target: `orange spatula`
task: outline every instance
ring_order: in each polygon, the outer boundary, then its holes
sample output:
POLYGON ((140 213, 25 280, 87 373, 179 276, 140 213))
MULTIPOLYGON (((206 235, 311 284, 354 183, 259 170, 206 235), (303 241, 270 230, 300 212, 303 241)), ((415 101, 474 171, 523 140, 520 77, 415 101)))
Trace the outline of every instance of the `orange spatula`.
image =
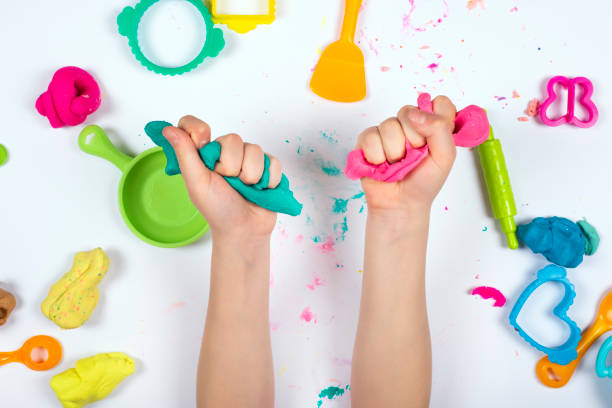
POLYGON ((354 42, 361 0, 346 0, 344 17, 340 39, 327 47, 323 52, 313 74, 310 84, 311 90, 316 94, 326 99, 339 102, 355 102, 364 99, 366 95, 366 84, 363 52, 354 42))

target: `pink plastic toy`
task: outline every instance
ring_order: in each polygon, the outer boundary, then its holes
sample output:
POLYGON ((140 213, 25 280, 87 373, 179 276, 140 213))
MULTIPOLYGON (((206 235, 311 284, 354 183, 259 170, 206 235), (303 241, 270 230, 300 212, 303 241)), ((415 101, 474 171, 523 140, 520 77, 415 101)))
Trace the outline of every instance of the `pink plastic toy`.
POLYGON ((498 289, 491 287, 484 286, 480 286, 473 289, 471 293, 473 295, 478 295, 484 299, 491 299, 491 298, 495 300, 494 307, 503 307, 506 302, 506 298, 498 289))
POLYGON ((548 82, 547 87, 548 97, 542 104, 540 108, 540 118, 544 124, 555 127, 567 123, 583 128, 587 128, 593 126, 596 122, 598 118, 598 110, 591 98, 593 91, 593 86, 591 81, 584 77, 578 77, 570 79, 564 76, 555 76, 548 82), (547 110, 556 99, 557 95, 554 88, 557 83, 568 89, 568 99, 567 114, 564 115, 557 119, 550 119, 547 114, 547 110), (583 87, 583 93, 579 101, 583 106, 588 114, 588 120, 584 121, 578 119, 575 115, 576 84, 583 87))
MULTIPOLYGON (((406 140, 406 155, 401 161, 391 164, 387 162, 378 165, 374 165, 367 162, 362 150, 354 150, 349 153, 345 170, 346 177, 354 180, 366 177, 379 181, 390 182, 400 181, 415 168, 428 154, 428 145, 416 149, 411 146, 408 140, 406 140)), ((455 121, 455 130, 453 137, 456 145, 460 147, 475 147, 482 143, 489 137, 489 122, 485 111, 478 106, 470 105, 457 113, 455 121)), ((433 105, 431 101, 431 96, 427 93, 423 93, 418 96, 417 102, 419 109, 429 113, 433 113, 433 105)))
POLYGON ((82 123, 86 120, 87 116, 97 110, 101 102, 99 86, 95 80, 89 73, 82 69, 77 67, 65 67, 58 70, 54 75, 49 85, 48 90, 39 97, 36 102, 36 109, 42 115, 47 117, 50 123, 53 128, 59 128, 65 126, 74 126, 82 123))

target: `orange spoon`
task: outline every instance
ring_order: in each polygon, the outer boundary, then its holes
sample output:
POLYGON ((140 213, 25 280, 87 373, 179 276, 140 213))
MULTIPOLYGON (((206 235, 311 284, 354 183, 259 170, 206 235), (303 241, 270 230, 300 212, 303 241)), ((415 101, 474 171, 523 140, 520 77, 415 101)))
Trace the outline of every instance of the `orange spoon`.
POLYGON ((41 371, 46 371, 56 366, 60 361, 62 357, 62 346, 55 338, 43 335, 39 335, 31 338, 26 341, 20 349, 12 352, 0 352, 0 366, 9 363, 22 363, 32 370, 41 371), (41 348, 47 350, 47 358, 43 361, 35 361, 32 357, 32 353, 36 348, 41 348))
POLYGON ((547 357, 542 358, 536 365, 536 375, 544 385, 553 388, 559 388, 564 386, 571 378, 574 372, 585 353, 598 338, 606 332, 612 330, 612 292, 609 292, 601 302, 597 315, 591 327, 584 331, 576 349, 579 354, 576 359, 566 365, 562 365, 551 363, 547 357))

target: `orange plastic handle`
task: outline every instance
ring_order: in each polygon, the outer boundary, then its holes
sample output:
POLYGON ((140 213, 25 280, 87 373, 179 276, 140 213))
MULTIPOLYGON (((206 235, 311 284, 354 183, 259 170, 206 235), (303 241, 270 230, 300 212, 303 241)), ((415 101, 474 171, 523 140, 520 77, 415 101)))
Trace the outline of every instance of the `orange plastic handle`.
POLYGON ((345 5, 345 10, 340 39, 351 42, 354 42, 359 13, 362 1, 363 0, 346 0, 345 5))
POLYGON ((545 385, 552 388, 560 388, 567 384, 585 353, 600 336, 612 329, 612 291, 604 297, 601 303, 595 320, 589 329, 585 330, 582 334, 581 339, 576 349, 578 353, 577 358, 566 365, 562 365, 551 363, 547 357, 540 359, 536 366, 536 374, 540 381, 545 385))
POLYGON ((25 365, 29 368, 36 371, 46 371, 56 366, 61 361, 62 355, 62 347, 58 340, 52 337, 43 335, 39 335, 31 338, 26 341, 20 349, 12 352, 0 352, 0 366, 9 363, 21 363, 25 365), (32 351, 37 348, 42 348, 46 350, 48 355, 46 360, 41 362, 34 361, 31 356, 32 351))

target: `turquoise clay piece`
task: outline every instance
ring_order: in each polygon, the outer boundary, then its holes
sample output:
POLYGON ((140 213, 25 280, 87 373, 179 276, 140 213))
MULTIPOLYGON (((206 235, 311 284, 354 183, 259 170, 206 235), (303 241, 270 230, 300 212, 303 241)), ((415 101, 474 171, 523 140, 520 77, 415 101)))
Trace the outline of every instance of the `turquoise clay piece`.
POLYGON ((585 246, 585 255, 589 256, 594 254, 597 250, 600 243, 600 239, 599 235, 594 227, 589 223, 585 220, 581 220, 577 222, 577 223, 585 237, 586 241, 585 246))
MULTIPOLYGON (((302 206, 293 196, 287 177, 283 174, 279 185, 273 189, 266 188, 269 182, 269 157, 265 154, 264 171, 261 180, 255 185, 246 185, 237 177, 223 177, 233 188, 247 200, 271 211, 283 213, 294 216, 300 215, 302 206)), ((166 174, 171 175, 180 174, 179 164, 174 150, 162 133, 164 128, 173 125, 164 121, 152 121, 145 126, 145 132, 157 146, 161 146, 167 158, 166 174)), ((221 145, 214 140, 201 148, 199 154, 208 169, 213 170, 220 157, 221 145)))
POLYGON ((586 241, 581 229, 577 224, 568 219, 559 217, 550 217, 548 218, 538 217, 531 222, 517 227, 517 237, 528 247, 535 253, 541 253, 547 260, 558 265, 570 268, 574 268, 581 264, 585 253, 586 241))
POLYGON ((185 0, 195 6, 202 16, 206 27, 206 39, 202 49, 194 59, 185 65, 178 67, 164 67, 156 64, 149 60, 144 54, 141 49, 138 38, 138 27, 143 16, 148 9, 160 0, 143 0, 133 7, 125 7, 122 12, 118 15, 117 20, 118 30, 120 34, 128 38, 128 42, 131 50, 135 57, 144 67, 153 72, 164 75, 181 75, 194 69, 202 63, 206 57, 216 57, 225 45, 222 30, 214 27, 209 11, 205 6, 202 0, 185 0))

